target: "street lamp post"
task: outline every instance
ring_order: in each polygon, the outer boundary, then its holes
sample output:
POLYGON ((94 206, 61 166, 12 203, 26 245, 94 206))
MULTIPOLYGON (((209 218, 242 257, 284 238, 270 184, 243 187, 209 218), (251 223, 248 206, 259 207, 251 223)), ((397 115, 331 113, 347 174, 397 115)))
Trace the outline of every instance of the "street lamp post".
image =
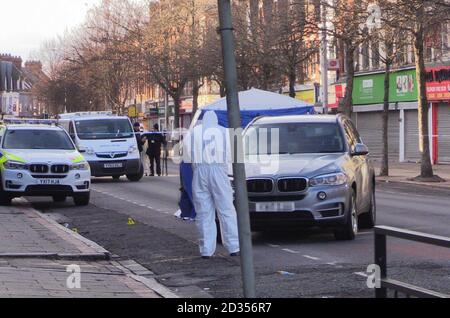
POLYGON ((322 90, 321 89, 322 96, 322 100, 323 110, 324 114, 328 114, 328 49, 327 32, 326 27, 327 29, 327 14, 326 5, 322 3, 321 8, 322 29, 321 34, 321 74, 322 90))
MULTIPOLYGON (((236 191, 236 207, 238 216, 239 236, 241 251, 241 267, 243 280, 244 294, 246 298, 256 298, 255 283, 255 277, 253 261, 253 254, 250 221, 245 164, 236 160, 236 158, 242 158, 243 150, 242 142, 231 143, 235 145, 235 154, 237 154, 233 160, 233 165, 234 179, 236 191)), ((239 103, 239 99, 237 87, 237 71, 235 53, 231 6, 230 0, 218 0, 218 4, 220 23, 219 31, 221 35, 224 66, 225 79, 227 91, 227 97, 229 128, 238 131, 242 124, 239 103)), ((238 138, 243 138, 240 134, 238 138)), ((233 138, 235 134, 231 134, 233 138)))

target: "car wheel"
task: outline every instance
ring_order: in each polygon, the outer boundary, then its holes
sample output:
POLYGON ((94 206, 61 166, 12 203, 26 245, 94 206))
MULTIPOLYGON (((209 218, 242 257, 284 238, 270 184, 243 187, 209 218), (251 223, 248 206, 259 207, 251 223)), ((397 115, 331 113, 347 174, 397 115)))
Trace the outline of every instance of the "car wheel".
POLYGON ((143 178, 144 174, 144 169, 142 165, 141 166, 138 174, 127 175, 128 180, 132 182, 138 182, 143 178))
POLYGON ((67 198, 66 196, 53 196, 53 201, 58 203, 59 202, 65 202, 67 198))
POLYGON ((86 193, 77 194, 73 197, 75 205, 78 206, 85 206, 89 205, 90 197, 90 192, 86 193))
POLYGON ((375 227, 377 218, 376 203, 376 199, 375 188, 374 188, 371 194, 370 211, 360 216, 360 222, 361 228, 367 229, 371 229, 375 227))
POLYGON ((349 208, 349 212, 347 214, 347 221, 345 225, 341 228, 335 230, 335 236, 336 240, 341 241, 350 241, 355 239, 358 233, 358 217, 356 201, 356 193, 352 192, 351 200, 349 208))
POLYGON ((0 206, 10 206, 12 202, 12 197, 11 197, 1 190, 0 191, 0 206))
MULTIPOLYGON (((10 206, 12 201, 12 197, 10 197, 4 190, 3 192, 3 187, 0 185, 0 206, 10 206)), ((0 178, 0 182, 1 184, 1 176, 0 178)))

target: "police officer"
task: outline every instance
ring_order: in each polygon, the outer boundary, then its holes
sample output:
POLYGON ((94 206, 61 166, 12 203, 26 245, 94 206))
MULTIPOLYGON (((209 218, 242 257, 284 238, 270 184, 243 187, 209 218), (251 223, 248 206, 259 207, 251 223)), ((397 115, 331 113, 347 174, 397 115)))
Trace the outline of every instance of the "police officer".
POLYGON ((155 176, 155 162, 156 164, 156 172, 159 177, 162 173, 161 168, 161 154, 162 146, 166 144, 165 136, 159 131, 159 125, 155 123, 154 128, 152 133, 145 135, 148 141, 148 145, 147 154, 150 160, 150 168, 151 176, 155 176))

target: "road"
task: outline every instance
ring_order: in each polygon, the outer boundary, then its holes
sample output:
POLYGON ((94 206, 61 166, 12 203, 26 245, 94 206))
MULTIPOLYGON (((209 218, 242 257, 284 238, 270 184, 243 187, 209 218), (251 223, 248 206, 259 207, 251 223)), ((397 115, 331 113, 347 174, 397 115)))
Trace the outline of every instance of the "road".
MULTIPOLYGON (((45 198, 29 198, 34 207, 73 229, 124 259, 133 259, 154 272, 158 281, 185 297, 242 297, 239 259, 227 257, 224 249, 219 246, 218 257, 211 260, 204 260, 198 257, 197 238, 195 224, 174 218, 179 194, 179 180, 175 166, 171 166, 169 177, 146 178, 140 183, 130 183, 124 178, 117 182, 109 179, 96 179, 93 185, 92 203, 86 208, 74 207, 71 202, 56 204, 45 198), (129 217, 136 221, 134 225, 128 225, 129 217)), ((254 255, 258 297, 271 298, 312 297, 321 298, 346 297, 373 297, 374 291, 367 288, 365 273, 368 265, 373 264, 373 231, 362 231, 354 242, 336 242, 331 232, 306 231, 308 232, 254 233, 254 255)), ((377 192, 378 224, 393 226, 450 237, 450 190, 437 190, 416 186, 379 183, 377 192)), ((389 275, 393 278, 450 294, 450 251, 420 244, 394 239, 388 239, 389 275)))

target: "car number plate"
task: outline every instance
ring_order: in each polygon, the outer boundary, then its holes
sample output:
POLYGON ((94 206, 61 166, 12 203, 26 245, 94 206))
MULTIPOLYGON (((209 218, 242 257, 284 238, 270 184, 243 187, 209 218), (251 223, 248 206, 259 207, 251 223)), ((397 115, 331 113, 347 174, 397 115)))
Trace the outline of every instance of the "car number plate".
POLYGON ((264 202, 262 203, 257 203, 256 206, 256 212, 294 212, 295 210, 295 202, 264 202))
POLYGON ((105 163, 104 166, 104 168, 108 169, 115 168, 123 168, 123 163, 105 163))
POLYGON ((41 179, 40 181, 39 179, 39 184, 44 185, 60 185, 60 180, 56 179, 41 179))

